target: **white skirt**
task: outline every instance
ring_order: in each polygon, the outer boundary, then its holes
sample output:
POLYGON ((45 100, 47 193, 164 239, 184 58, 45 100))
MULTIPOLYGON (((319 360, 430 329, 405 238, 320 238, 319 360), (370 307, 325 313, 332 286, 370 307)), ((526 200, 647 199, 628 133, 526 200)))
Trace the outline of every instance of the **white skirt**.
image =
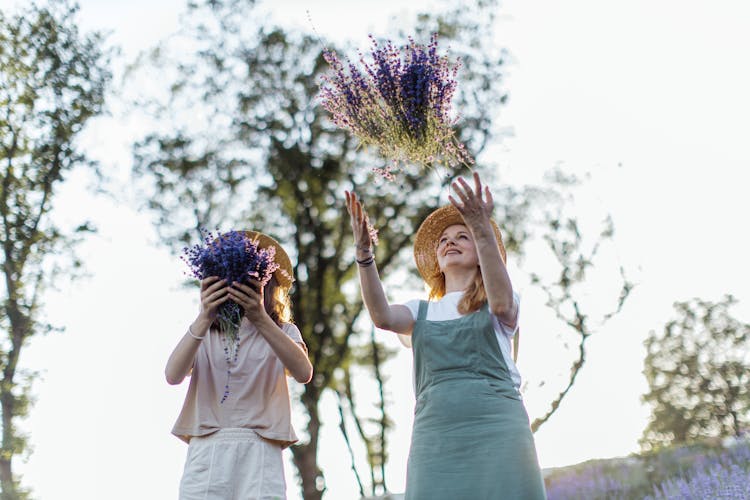
POLYGON ((187 457, 179 492, 179 500, 284 500, 286 495, 281 446, 266 440, 250 429, 231 428, 220 430, 208 436, 191 438, 188 449, 187 457))

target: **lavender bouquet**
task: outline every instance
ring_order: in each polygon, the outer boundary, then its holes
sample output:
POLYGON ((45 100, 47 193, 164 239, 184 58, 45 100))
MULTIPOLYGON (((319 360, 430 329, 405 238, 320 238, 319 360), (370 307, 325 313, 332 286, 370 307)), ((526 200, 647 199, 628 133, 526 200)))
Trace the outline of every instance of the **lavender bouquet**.
MULTIPOLYGON (((248 283, 247 278, 253 277, 259 280, 263 287, 280 266, 274 261, 275 247, 260 248, 257 241, 250 238, 243 231, 231 231, 217 236, 208 231, 202 231, 203 243, 184 249, 182 258, 190 268, 190 274, 200 280, 214 275, 226 280, 228 284, 236 282, 248 283)), ((238 331, 244 312, 238 304, 230 300, 221 305, 217 314, 218 327, 228 345, 235 346, 233 353, 236 357, 236 347, 239 342, 238 331)))
POLYGON ((433 34, 428 46, 419 45, 410 38, 408 46, 400 50, 388 40, 383 47, 372 37, 371 63, 360 53, 361 69, 347 59, 345 65, 333 51, 325 50, 324 57, 333 71, 322 79, 320 95, 322 106, 331 113, 333 122, 355 135, 363 146, 374 146, 392 164, 385 168, 375 170, 389 179, 393 178, 392 172, 400 169, 402 163, 413 163, 426 166, 442 163, 452 167, 461 164, 472 164, 473 160, 464 147, 457 139, 453 129, 457 119, 451 117, 450 104, 457 85, 456 76, 461 62, 451 65, 447 56, 439 56, 437 52, 437 35, 433 34))

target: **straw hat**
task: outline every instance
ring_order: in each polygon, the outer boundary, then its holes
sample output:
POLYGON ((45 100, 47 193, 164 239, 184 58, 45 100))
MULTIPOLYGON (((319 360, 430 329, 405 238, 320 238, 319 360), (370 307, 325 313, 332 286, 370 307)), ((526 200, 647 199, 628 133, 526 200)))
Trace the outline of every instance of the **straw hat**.
MULTIPOLYGON (((421 224, 416 234, 414 246, 414 257, 419 273, 430 288, 435 288, 436 280, 440 274, 437 258, 437 249, 438 241, 442 233, 448 226, 465 223, 461 214, 453 205, 447 205, 439 208, 432 212, 421 224)), ((506 260, 506 253, 499 228, 493 219, 491 223, 503 262, 506 260)))
POLYGON ((281 266, 273 273, 277 281, 281 287, 290 288, 294 280, 292 263, 288 255, 281 245, 273 238, 263 233, 245 229, 244 234, 250 239, 258 243, 259 248, 275 247, 275 253, 274 261, 281 266))

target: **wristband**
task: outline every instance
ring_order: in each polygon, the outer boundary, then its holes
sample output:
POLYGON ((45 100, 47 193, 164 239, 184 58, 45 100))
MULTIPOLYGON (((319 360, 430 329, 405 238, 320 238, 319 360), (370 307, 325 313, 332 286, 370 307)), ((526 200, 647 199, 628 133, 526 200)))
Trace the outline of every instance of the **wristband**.
POLYGON ((198 336, 194 335, 191 329, 191 324, 188 328, 188 334, 193 338, 197 340, 203 340, 205 336, 198 336))
POLYGON ((355 260, 360 267, 368 267, 373 264, 375 259, 373 255, 370 255, 370 256, 362 260, 356 259, 355 260))

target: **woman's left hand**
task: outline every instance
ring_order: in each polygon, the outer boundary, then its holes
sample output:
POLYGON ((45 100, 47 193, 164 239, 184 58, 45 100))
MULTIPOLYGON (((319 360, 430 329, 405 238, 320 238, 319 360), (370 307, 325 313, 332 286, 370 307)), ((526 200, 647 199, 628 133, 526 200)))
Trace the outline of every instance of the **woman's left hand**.
POLYGON ((473 190, 469 185, 462 177, 452 183, 452 186, 456 194, 461 201, 457 201, 453 196, 449 196, 449 200, 461 214, 467 226, 472 230, 482 226, 490 221, 494 205, 493 199, 488 187, 485 186, 483 191, 480 178, 476 171, 473 175, 475 185, 473 190))
POLYGON ((236 282, 229 287, 229 294, 231 299, 243 308, 245 317, 252 322, 255 323, 265 315, 267 315, 264 305, 264 291, 260 281, 254 278, 249 278, 247 284, 236 282))

